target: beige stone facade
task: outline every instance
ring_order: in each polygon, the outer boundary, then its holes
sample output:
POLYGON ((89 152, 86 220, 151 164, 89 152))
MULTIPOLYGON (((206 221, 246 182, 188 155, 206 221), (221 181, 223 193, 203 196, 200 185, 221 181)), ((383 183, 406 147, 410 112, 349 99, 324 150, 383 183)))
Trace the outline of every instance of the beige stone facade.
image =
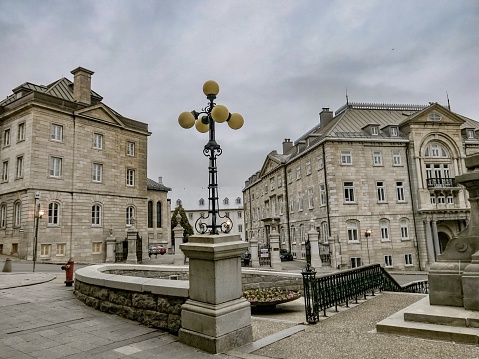
POLYGON ((469 204, 463 187, 455 183, 454 178, 465 172, 464 159, 466 155, 479 151, 479 123, 454 113, 439 104, 424 106, 360 104, 346 104, 334 114, 326 108, 320 113, 320 123, 296 141, 284 140, 282 155, 273 150, 267 157, 261 170, 248 179, 244 188, 245 218, 248 240, 264 244, 269 244, 269 232, 272 225, 280 225, 280 246, 289 250, 298 258, 305 258, 305 244, 308 232, 313 225, 320 234, 320 252, 325 264, 335 268, 348 268, 371 263, 380 263, 390 270, 425 270, 444 249, 448 241, 467 225, 469 213, 469 204), (366 236, 366 229, 371 229, 371 234, 366 236))
POLYGON ((81 67, 72 71, 74 82, 63 78, 47 86, 26 83, 14 89, 13 94, 0 103, 0 116, 2 177, 0 185, 0 248, 2 253, 32 260, 37 206, 45 212, 38 222, 38 251, 37 260, 47 262, 64 262, 70 258, 80 262, 104 262, 106 253, 105 239, 112 236, 121 241, 125 237, 131 219, 135 220, 135 225, 143 239, 144 253, 147 253, 148 237, 169 238, 169 205, 167 201, 168 188, 155 182, 147 183, 147 139, 150 134, 147 124, 124 117, 104 104, 101 96, 90 89, 92 72, 81 67), (156 203, 160 201, 164 220, 159 228, 148 222, 148 201, 154 202, 153 211, 157 208, 156 203))

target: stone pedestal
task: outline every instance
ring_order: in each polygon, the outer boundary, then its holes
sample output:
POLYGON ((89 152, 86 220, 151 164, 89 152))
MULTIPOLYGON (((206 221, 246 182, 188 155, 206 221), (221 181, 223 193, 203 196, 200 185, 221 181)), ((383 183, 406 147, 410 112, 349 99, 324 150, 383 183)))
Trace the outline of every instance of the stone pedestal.
POLYGON ((258 243, 257 239, 253 238, 252 238, 249 243, 250 243, 251 262, 251 266, 254 267, 259 267, 258 248, 258 243))
POLYGON ((273 227, 273 229, 271 233, 270 232, 271 260, 271 266, 273 269, 280 270, 282 269, 282 267, 280 255, 280 249, 279 244, 280 240, 280 236, 275 227, 273 227))
POLYGON ((472 256, 471 264, 467 265, 463 272, 462 281, 463 294, 464 308, 466 310, 479 311, 479 251, 472 256))
POLYGON ((115 261, 115 256, 116 238, 112 235, 110 235, 106 240, 106 255, 105 262, 108 263, 114 263, 115 261))
POLYGON ((437 262, 431 265, 428 276, 429 288, 429 299, 431 305, 456 306, 461 307, 463 306, 462 274, 469 262, 462 262, 458 261, 456 262, 437 262))
POLYGON ((131 264, 137 264, 138 262, 136 251, 136 245, 138 233, 134 225, 131 225, 127 232, 128 248, 128 253, 126 261, 126 263, 131 264))
POLYGON ((311 266, 314 268, 318 268, 322 267, 322 262, 320 258, 319 250, 319 246, 318 242, 319 238, 319 233, 315 228, 311 228, 311 229, 308 233, 308 237, 311 247, 311 266))
POLYGON ((181 315, 182 327, 179 332, 179 340, 183 343, 200 349, 210 353, 221 353, 243 345, 252 341, 252 335, 250 305, 242 296, 241 257, 249 243, 241 241, 240 235, 197 235, 189 237, 189 242, 181 245, 181 249, 189 259, 189 277, 190 287, 189 298, 183 306, 181 315))
POLYGON ((183 244, 183 235, 184 231, 183 227, 179 224, 180 222, 178 221, 178 225, 173 229, 175 241, 175 245, 174 264, 177 265, 184 265, 185 263, 185 256, 180 247, 181 244, 183 244))

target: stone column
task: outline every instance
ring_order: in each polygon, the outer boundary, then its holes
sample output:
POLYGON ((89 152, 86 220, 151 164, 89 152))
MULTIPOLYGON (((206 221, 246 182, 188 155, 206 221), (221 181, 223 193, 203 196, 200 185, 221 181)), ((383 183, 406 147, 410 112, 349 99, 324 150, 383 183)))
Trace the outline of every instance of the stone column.
POLYGON ((253 236, 249 243, 250 243, 251 261, 251 266, 254 267, 259 267, 258 248, 258 243, 257 239, 253 236))
POLYGON ((181 216, 179 214, 177 217, 177 226, 173 229, 175 241, 175 245, 174 264, 177 265, 181 265, 185 264, 185 256, 180 247, 181 244, 183 244, 183 236, 184 230, 180 223, 181 216))
POLYGON ((431 264, 435 262, 435 258, 434 245, 432 236, 432 232, 431 228, 430 221, 425 221, 424 223, 426 234, 426 246, 428 258, 428 262, 431 264))
POLYGON ((438 236, 437 222, 434 220, 432 222, 432 231, 434 246, 436 257, 435 257, 437 261, 437 256, 441 253, 440 250, 440 248, 438 236))
POLYGON ((308 233, 308 238, 310 242, 311 250, 311 266, 315 268, 319 268, 322 267, 322 262, 320 258, 319 250, 319 246, 318 242, 319 238, 319 232, 312 226, 309 232, 308 233))
POLYGON ((136 251, 136 245, 138 233, 133 223, 133 219, 132 221, 131 219, 132 223, 130 227, 127 232, 128 248, 128 253, 126 261, 126 263, 131 264, 136 264, 138 263, 136 251))
POLYGON ((282 266, 280 256, 280 252, 279 243, 280 237, 279 233, 276 229, 276 226, 273 224, 271 227, 270 237, 271 257, 271 266, 273 269, 280 270, 282 269, 282 266))
POLYGON ((179 341, 210 353, 221 353, 246 344, 252 341, 252 333, 250 307, 249 302, 242 297, 241 256, 248 247, 248 243, 242 241, 239 235, 222 234, 218 235, 199 235, 191 236, 188 243, 182 244, 181 248, 189 259, 189 298, 182 307, 181 322, 181 328, 179 332, 179 341))
POLYGON ((110 235, 106 240, 106 257, 105 262, 108 263, 114 263, 115 261, 116 240, 116 239, 113 235, 113 231, 114 230, 110 229, 110 235))

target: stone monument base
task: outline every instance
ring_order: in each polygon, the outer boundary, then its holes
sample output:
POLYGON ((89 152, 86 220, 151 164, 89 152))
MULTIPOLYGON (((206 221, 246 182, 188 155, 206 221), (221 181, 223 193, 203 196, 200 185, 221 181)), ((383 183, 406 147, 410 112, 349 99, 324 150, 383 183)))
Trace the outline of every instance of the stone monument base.
POLYGON ((479 344, 479 313, 475 311, 470 311, 463 308, 447 306, 442 306, 430 305, 428 296, 398 312, 376 324, 376 332, 410 336, 428 339, 458 342, 470 344, 479 344))
POLYGON ((249 302, 244 299, 239 299, 216 305, 196 301, 189 299, 182 307, 182 327, 179 332, 179 340, 183 343, 210 353, 222 353, 251 342, 252 338, 251 315, 249 302))
POLYGON ((437 262, 432 265, 430 269, 428 278, 429 288, 429 299, 431 305, 446 305, 458 307, 463 307, 464 303, 463 298, 463 294, 462 275, 467 265, 469 265, 471 261, 451 261, 445 262, 437 262))

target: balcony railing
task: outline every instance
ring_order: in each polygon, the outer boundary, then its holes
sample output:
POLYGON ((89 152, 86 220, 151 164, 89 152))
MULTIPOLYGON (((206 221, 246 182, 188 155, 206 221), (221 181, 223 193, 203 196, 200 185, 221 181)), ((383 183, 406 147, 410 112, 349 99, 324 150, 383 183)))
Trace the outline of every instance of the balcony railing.
POLYGON ((456 182, 454 178, 428 178, 427 181, 427 186, 428 188, 441 187, 456 187, 456 182))

